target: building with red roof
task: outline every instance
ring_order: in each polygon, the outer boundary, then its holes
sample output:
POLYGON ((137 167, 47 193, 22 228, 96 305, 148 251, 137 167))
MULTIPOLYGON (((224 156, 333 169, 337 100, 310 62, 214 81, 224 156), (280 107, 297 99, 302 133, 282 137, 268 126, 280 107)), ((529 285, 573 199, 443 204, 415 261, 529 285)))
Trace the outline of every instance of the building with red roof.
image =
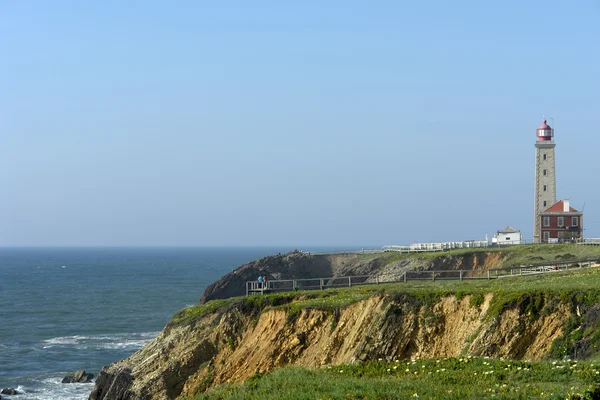
POLYGON ((583 237, 583 213, 570 206, 569 200, 565 199, 557 202, 539 214, 539 223, 541 227, 541 243, 557 243, 572 242, 583 237))

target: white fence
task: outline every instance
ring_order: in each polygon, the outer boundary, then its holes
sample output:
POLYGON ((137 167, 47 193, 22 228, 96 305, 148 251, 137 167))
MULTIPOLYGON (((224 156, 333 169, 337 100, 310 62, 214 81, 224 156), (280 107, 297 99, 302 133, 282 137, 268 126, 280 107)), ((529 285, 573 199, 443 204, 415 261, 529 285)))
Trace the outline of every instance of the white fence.
POLYGON ((408 246, 389 245, 383 247, 383 251, 412 252, 420 252, 439 251, 463 248, 482 248, 489 247, 489 242, 486 240, 471 240, 473 241, 453 242, 443 242, 421 243, 415 243, 408 246))
POLYGON ((591 245, 600 245, 600 238, 584 238, 577 242, 578 244, 591 245))

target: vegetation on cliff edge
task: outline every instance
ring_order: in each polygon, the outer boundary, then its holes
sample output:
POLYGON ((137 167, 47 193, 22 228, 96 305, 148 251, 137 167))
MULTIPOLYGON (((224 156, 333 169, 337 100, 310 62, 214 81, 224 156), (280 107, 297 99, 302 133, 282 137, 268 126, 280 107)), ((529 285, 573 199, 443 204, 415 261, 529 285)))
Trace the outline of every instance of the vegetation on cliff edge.
POLYGON ((502 260, 501 267, 505 267, 541 263, 548 261, 562 261, 582 259, 600 257, 600 246, 589 246, 570 244, 540 244, 536 245, 526 245, 499 247, 454 249, 445 251, 431 252, 404 253, 394 252, 387 252, 360 254, 357 257, 366 261, 376 261, 381 265, 386 265, 392 262, 412 259, 419 260, 431 260, 442 257, 463 256, 474 256, 485 253, 496 253, 500 254, 502 260))
POLYGON ((484 296, 489 293, 493 294, 485 319, 494 318, 507 309, 517 307, 533 321, 541 316, 554 312, 559 305, 568 307, 572 315, 560 338, 552 344, 552 357, 559 358, 567 356, 581 359, 600 358, 600 268, 590 268, 579 270, 559 271, 541 275, 507 277, 501 279, 466 281, 412 281, 401 283, 370 285, 314 291, 300 291, 217 300, 185 309, 176 314, 167 326, 167 330, 179 325, 193 324, 205 315, 213 313, 224 313, 234 309, 253 318, 257 318, 264 310, 281 309, 288 313, 288 320, 292 321, 305 309, 318 309, 335 313, 340 309, 373 296, 383 296, 386 302, 408 302, 419 307, 424 306, 432 310, 435 303, 444 297, 454 296, 459 299, 470 295, 470 305, 477 308, 482 304, 484 296))
POLYGON ((233 308, 256 314, 273 307, 277 307, 295 311, 304 308, 313 308, 331 310, 347 306, 375 295, 393 296, 399 293, 405 293, 421 299, 428 304, 433 304, 442 297, 453 295, 459 298, 469 295, 477 295, 480 299, 482 294, 493 293, 494 297, 492 309, 496 314, 505 306, 525 296, 544 292, 546 296, 558 297, 566 302, 575 297, 578 302, 593 303, 600 298, 600 270, 596 268, 589 268, 535 275, 508 277, 500 279, 459 281, 442 280, 432 281, 411 281, 404 283, 373 284, 346 288, 336 288, 314 291, 305 290, 216 300, 184 309, 174 315, 169 325, 173 326, 181 324, 192 323, 206 314, 226 311, 233 308))

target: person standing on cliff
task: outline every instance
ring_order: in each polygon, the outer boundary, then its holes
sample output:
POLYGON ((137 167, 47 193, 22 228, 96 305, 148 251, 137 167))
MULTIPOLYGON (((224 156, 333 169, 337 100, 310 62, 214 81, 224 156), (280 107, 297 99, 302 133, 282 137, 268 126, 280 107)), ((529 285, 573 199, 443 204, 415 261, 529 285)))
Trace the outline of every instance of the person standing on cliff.
POLYGON ((262 288, 263 276, 261 275, 260 274, 257 280, 258 282, 258 288, 262 288))
POLYGON ((267 275, 264 275, 263 280, 265 288, 268 288, 267 279, 268 281, 267 275))

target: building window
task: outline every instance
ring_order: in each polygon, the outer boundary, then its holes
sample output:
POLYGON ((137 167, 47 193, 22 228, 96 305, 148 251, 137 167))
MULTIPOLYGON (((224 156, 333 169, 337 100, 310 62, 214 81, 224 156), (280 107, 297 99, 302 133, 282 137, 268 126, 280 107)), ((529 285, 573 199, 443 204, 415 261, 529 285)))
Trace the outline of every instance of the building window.
POLYGON ((545 154, 543 154, 543 160, 547 160, 547 155, 545 154))
POLYGON ((546 231, 544 231, 543 234, 543 238, 545 242, 548 242, 550 237, 550 232, 546 231))
POLYGON ((547 171, 545 168, 543 171, 543 175, 546 176, 547 176, 547 171))
POLYGON ((547 185, 543 185, 543 191, 546 192, 547 190, 547 185))
POLYGON ((572 217, 572 226, 576 226, 580 225, 578 224, 579 220, 578 222, 578 217, 572 217))
POLYGON ((544 201, 543 204, 544 207, 548 206, 547 205, 547 201, 544 201))
POLYGON ((549 227, 550 225, 550 217, 543 217, 543 226, 545 227, 549 227))
POLYGON ((558 218, 558 227, 564 227, 564 217, 560 216, 558 218))

